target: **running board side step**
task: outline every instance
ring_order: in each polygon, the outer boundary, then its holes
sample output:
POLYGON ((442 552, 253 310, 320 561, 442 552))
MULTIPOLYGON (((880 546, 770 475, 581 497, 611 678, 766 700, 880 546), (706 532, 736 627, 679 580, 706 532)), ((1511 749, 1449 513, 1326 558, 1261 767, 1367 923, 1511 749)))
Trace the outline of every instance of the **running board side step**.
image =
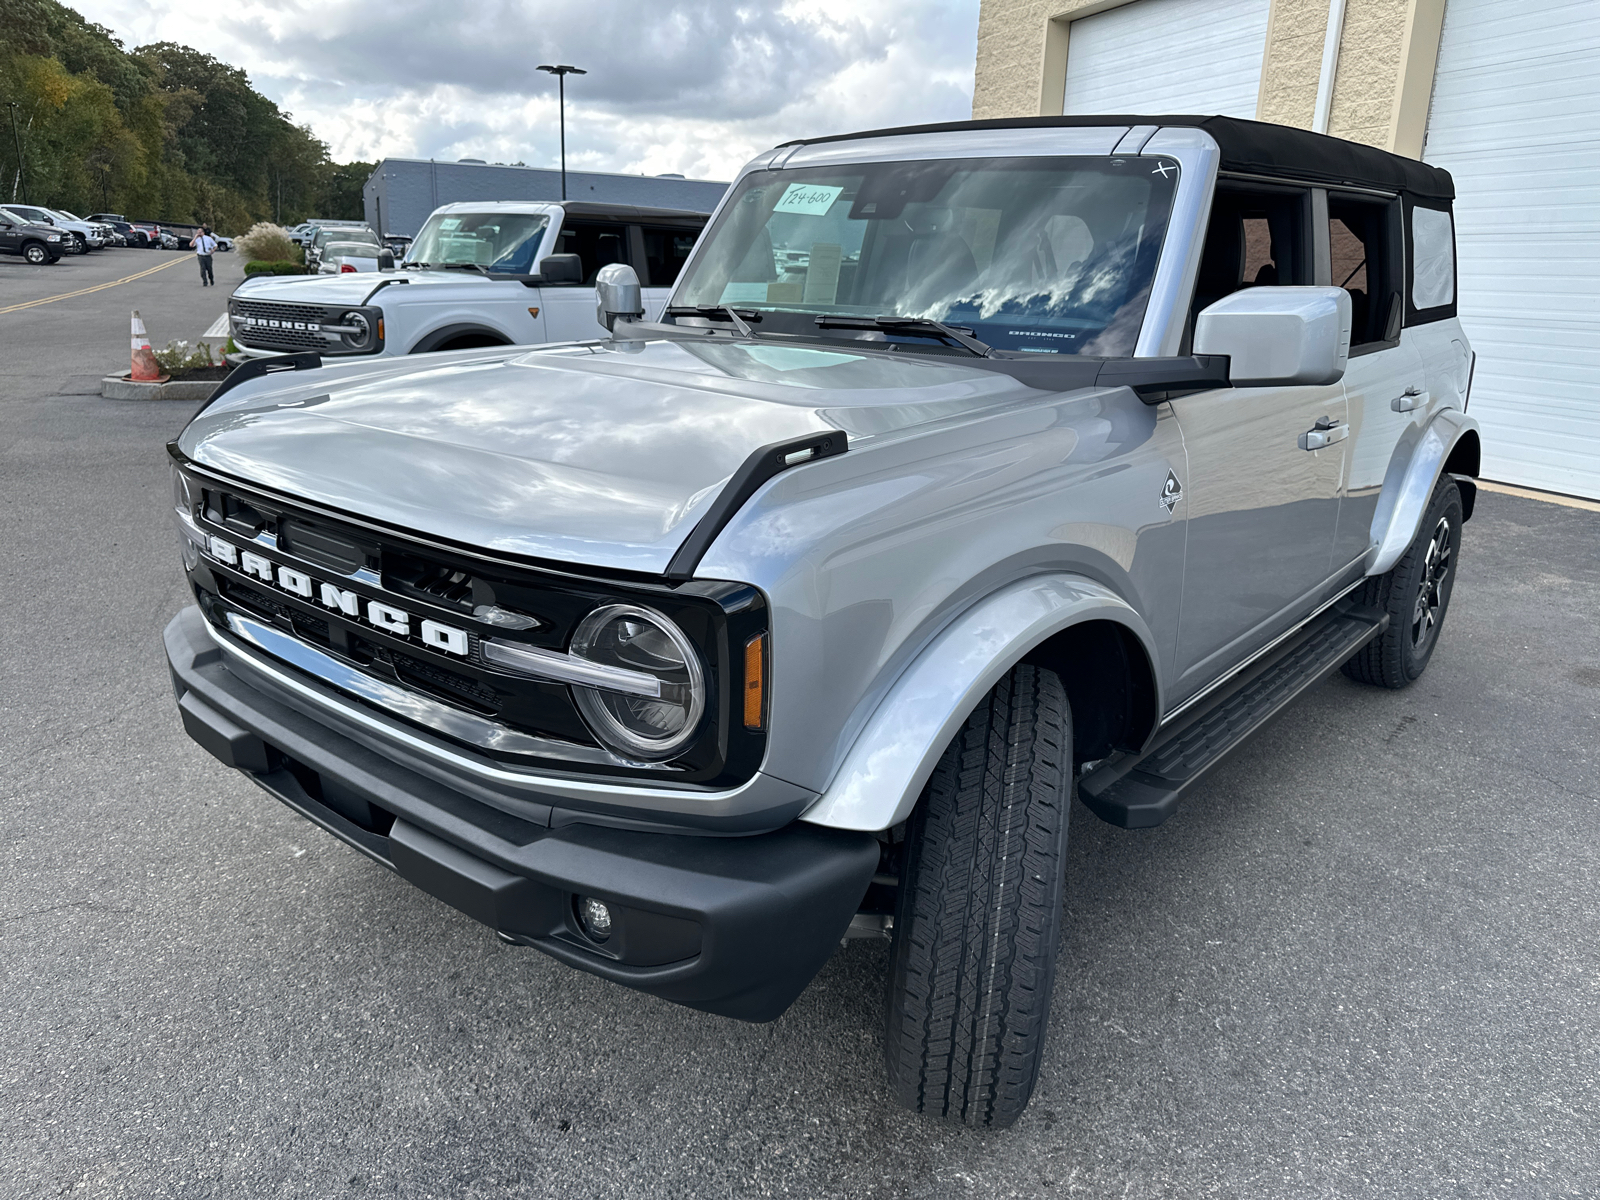
POLYGON ((1079 779, 1079 797, 1099 818, 1122 828, 1149 828, 1160 824, 1175 811, 1182 794, 1206 772, 1312 686, 1324 679, 1388 626, 1388 614, 1343 603, 1313 621, 1281 647, 1240 675, 1230 686, 1160 732, 1142 754, 1126 754, 1100 765, 1079 779))

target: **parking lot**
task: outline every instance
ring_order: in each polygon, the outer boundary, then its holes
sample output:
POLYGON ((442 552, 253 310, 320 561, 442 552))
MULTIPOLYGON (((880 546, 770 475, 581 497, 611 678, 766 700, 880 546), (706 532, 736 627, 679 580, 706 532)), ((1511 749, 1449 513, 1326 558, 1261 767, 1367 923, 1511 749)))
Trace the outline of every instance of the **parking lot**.
POLYGON ((1045 1070, 1031 1108, 1012 1131, 979 1135, 892 1108, 881 1080, 884 944, 851 941, 779 1022, 747 1026, 639 996, 514 947, 334 841, 209 758, 181 732, 162 655, 160 630, 185 601, 163 448, 194 406, 100 400, 99 376, 127 366, 128 309, 140 308, 155 344, 204 333, 240 276, 238 255, 217 257, 218 289, 201 290, 191 256, 119 250, 40 268, 0 259, 0 835, 0 1196, 873 1197, 1582 1197, 1600 1194, 1600 752, 1600 513, 1497 493, 1480 494, 1440 651, 1416 688, 1393 693, 1329 679, 1208 778, 1171 822, 1153 831, 1123 832, 1074 812, 1064 942, 1045 1070))

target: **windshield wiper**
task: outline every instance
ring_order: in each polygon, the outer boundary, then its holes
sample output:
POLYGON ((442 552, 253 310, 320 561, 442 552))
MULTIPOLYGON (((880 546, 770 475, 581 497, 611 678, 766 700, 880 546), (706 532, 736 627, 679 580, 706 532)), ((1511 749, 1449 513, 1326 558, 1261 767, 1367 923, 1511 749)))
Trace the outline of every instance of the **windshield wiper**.
POLYGON ((456 262, 458 263, 450 263, 440 264, 444 269, 471 270, 475 270, 486 277, 490 276, 491 272, 480 264, 474 263, 456 262))
POLYGON ((882 316, 821 315, 814 321, 821 328, 862 329, 941 337, 950 343, 962 347, 977 357, 989 357, 992 347, 973 337, 971 328, 949 326, 933 319, 882 316))
POLYGON ((666 310, 666 315, 693 315, 715 320, 726 320, 733 324, 740 335, 748 339, 752 339, 758 336, 749 323, 751 321, 759 322, 762 318, 760 313, 753 310, 746 310, 742 313, 727 305, 693 305, 691 306, 674 306, 666 310))

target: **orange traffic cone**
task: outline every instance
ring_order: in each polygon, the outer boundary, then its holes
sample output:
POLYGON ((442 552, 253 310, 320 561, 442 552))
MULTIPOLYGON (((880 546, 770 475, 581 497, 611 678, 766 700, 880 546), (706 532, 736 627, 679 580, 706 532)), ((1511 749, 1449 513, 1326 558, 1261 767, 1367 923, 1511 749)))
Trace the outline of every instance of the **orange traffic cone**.
POLYGON ((138 310, 133 310, 131 329, 131 368, 129 378, 135 381, 162 382, 168 377, 162 375, 158 364, 155 359, 146 331, 138 310))

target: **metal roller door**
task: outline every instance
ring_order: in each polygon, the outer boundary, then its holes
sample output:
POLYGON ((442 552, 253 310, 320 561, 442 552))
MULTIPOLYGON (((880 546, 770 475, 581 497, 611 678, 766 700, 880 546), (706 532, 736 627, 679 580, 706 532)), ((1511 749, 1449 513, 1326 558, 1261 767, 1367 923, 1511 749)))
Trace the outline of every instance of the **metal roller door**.
POLYGON ((1485 477, 1560 492, 1600 498, 1600 69, 1600 2, 1592 0, 1447 0, 1424 158, 1453 172, 1457 187, 1458 312, 1478 357, 1469 411, 1483 423, 1485 477))
POLYGON ((1255 117, 1271 0, 1136 0, 1128 4, 1071 22, 1068 32, 1064 113, 1174 113, 1255 117))

